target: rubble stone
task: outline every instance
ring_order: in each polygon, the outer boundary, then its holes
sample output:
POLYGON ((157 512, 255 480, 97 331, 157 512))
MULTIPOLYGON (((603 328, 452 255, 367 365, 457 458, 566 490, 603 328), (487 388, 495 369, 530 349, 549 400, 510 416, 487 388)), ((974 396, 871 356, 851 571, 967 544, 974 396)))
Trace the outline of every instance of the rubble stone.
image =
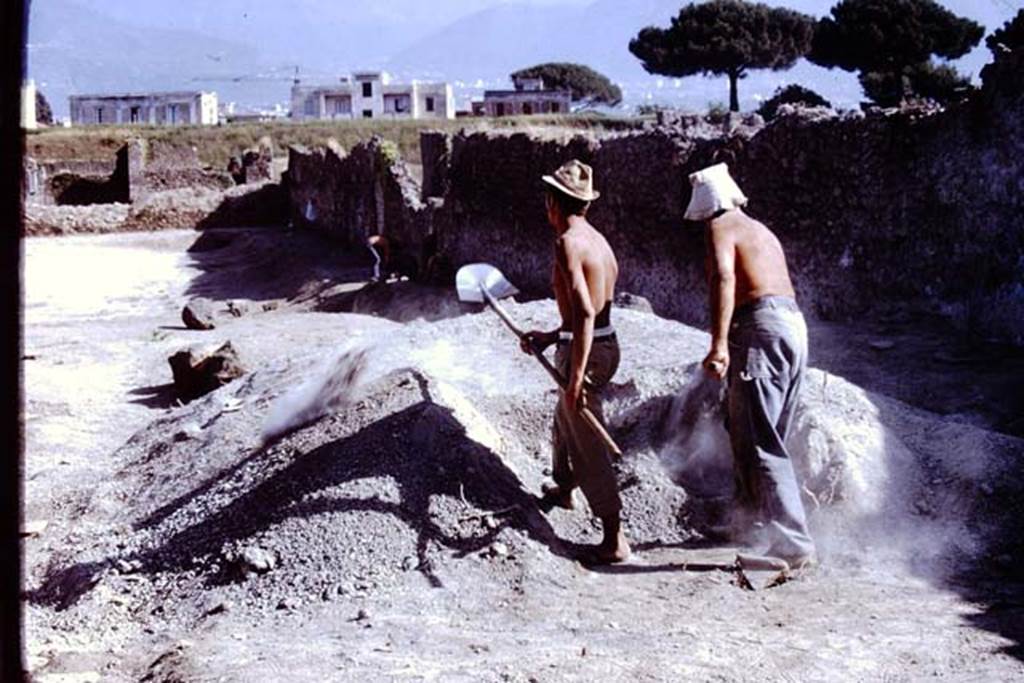
POLYGON ((191 347, 177 352, 168 359, 172 371, 173 381, 177 395, 184 400, 191 400, 210 392, 243 375, 245 370, 231 342, 229 341, 211 351, 195 347, 191 347))
POLYGON ((215 329, 214 303, 208 299, 199 297, 191 300, 184 307, 182 311, 182 321, 188 329, 197 330, 210 330, 215 329))

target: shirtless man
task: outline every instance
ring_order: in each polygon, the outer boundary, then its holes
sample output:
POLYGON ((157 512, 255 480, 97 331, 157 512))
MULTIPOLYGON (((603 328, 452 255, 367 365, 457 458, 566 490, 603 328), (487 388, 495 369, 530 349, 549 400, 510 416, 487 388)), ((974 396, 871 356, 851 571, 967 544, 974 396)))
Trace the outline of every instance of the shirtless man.
POLYGON ((706 269, 709 283, 712 326, 711 348, 702 365, 719 379, 728 379, 728 425, 734 458, 737 511, 734 527, 750 525, 752 540, 766 557, 783 561, 791 567, 815 563, 815 546, 808 532, 805 513, 785 439, 796 405, 807 358, 807 327, 796 302, 781 243, 766 226, 746 215, 742 209, 748 201, 729 174, 726 164, 719 164, 690 175, 693 193, 685 218, 706 223, 706 269))
POLYGON ((605 564, 623 561, 630 555, 630 548, 621 527, 621 501, 610 454, 604 443, 581 416, 580 411, 585 404, 603 423, 599 391, 613 376, 619 364, 619 346, 610 322, 610 312, 619 266, 607 241, 585 218, 589 203, 600 196, 593 188, 592 168, 574 159, 543 179, 548 184, 546 203, 548 220, 556 234, 552 283, 562 322, 559 328, 547 332, 531 331, 523 338, 522 351, 529 353, 531 345, 542 350, 556 343, 556 365, 568 382, 556 408, 553 436, 553 483, 544 487, 545 502, 568 509, 573 509, 573 489, 580 486, 592 511, 602 522, 603 538, 600 544, 586 549, 580 559, 586 564, 605 564))

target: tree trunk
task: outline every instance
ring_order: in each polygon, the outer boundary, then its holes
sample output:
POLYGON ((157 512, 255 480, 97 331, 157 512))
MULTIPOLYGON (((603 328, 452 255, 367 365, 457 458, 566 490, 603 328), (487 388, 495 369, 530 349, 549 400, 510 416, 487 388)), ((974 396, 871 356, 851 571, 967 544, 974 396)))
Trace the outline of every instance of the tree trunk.
POLYGON ((734 72, 729 72, 730 88, 730 112, 739 112, 740 110, 738 96, 738 82, 740 74, 737 70, 734 72))
POLYGON ((910 98, 912 90, 908 75, 901 69, 896 72, 895 78, 899 89, 899 105, 901 108, 906 106, 910 98))

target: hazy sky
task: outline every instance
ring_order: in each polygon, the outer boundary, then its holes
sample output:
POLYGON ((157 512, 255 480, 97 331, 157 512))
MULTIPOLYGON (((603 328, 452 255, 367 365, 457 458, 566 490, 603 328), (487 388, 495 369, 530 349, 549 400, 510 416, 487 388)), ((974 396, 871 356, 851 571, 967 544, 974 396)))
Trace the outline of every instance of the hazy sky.
MULTIPOLYGON (((419 19, 439 21, 450 21, 477 11, 502 4, 565 5, 583 6, 592 4, 594 0, 341 0, 315 0, 303 2, 266 2, 262 0, 211 0, 211 4, 222 9, 226 6, 255 12, 288 14, 294 5, 305 4, 343 7, 355 15, 419 19)), ((94 0, 81 3, 126 22, 144 25, 168 27, 194 27, 194 17, 188 16, 174 0, 94 0)), ((1011 15, 1024 6, 1024 0, 938 0, 956 13, 984 22, 988 19, 1011 15)), ((826 14, 837 0, 760 0, 774 6, 791 6, 802 11, 826 14)), ((33 4, 44 3, 48 0, 31 0, 33 4)), ((686 0, 680 0, 680 7, 686 0)))
MULTIPOLYGON (((589 63, 631 87, 626 99, 668 97, 670 88, 692 97, 691 106, 723 97, 718 81, 695 76, 679 84, 645 75, 625 47, 632 32, 642 28, 636 17, 663 24, 686 0, 497 0, 288 0, 280 3, 261 0, 32 0, 30 29, 29 74, 54 96, 57 112, 63 112, 67 95, 84 92, 139 91, 199 86, 219 90, 225 100, 237 99, 249 107, 287 101, 287 81, 298 64, 305 79, 331 78, 348 68, 388 68, 400 78, 436 78, 450 81, 504 78, 511 68, 550 58, 589 63), (421 52, 441 45, 440 39, 476 48, 476 57, 425 73, 414 73, 421 52), (599 36, 595 42, 567 41, 577 48, 563 55, 564 46, 554 39, 560 16, 570 36, 579 17, 585 17, 588 34, 599 36), (224 78, 269 74, 280 80, 249 85, 244 92, 224 78), (499 5, 563 8, 552 12, 496 11, 499 5), (522 40, 508 42, 508 26, 521 19, 522 40), (533 45, 530 30, 543 25, 547 42, 533 45), (470 16, 491 8, 497 21, 470 16), (444 33, 461 18, 462 31, 444 33), (479 60, 489 49, 492 64, 479 60), (138 26, 162 31, 135 31, 138 26), (589 8, 566 13, 565 8, 589 8)), ((862 97, 854 75, 801 63, 790 72, 754 74, 741 90, 741 96, 765 96, 783 81, 806 83, 839 103, 852 107, 862 97)), ((1024 7, 1024 0, 938 0, 956 14, 973 19, 992 31, 1024 7)), ((769 4, 820 16, 828 13, 838 0, 760 0, 769 4)), ((975 77, 991 58, 983 42, 969 55, 955 63, 958 69, 975 77)))

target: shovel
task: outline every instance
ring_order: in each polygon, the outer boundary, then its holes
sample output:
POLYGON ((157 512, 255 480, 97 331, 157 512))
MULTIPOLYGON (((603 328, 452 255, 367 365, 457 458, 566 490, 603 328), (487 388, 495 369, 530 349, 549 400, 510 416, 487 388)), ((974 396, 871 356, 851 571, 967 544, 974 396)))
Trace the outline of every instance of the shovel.
MULTIPOLYGON (((496 267, 484 263, 465 265, 457 271, 456 278, 456 286, 459 300, 463 302, 478 303, 487 303, 514 334, 522 340, 526 333, 518 327, 498 302, 499 299, 515 295, 519 292, 496 267)), ((611 436, 590 409, 585 406, 580 411, 583 418, 616 457, 622 457, 622 452, 611 436)), ((563 391, 567 385, 567 381, 542 353, 531 344, 530 349, 532 353, 563 391)))

